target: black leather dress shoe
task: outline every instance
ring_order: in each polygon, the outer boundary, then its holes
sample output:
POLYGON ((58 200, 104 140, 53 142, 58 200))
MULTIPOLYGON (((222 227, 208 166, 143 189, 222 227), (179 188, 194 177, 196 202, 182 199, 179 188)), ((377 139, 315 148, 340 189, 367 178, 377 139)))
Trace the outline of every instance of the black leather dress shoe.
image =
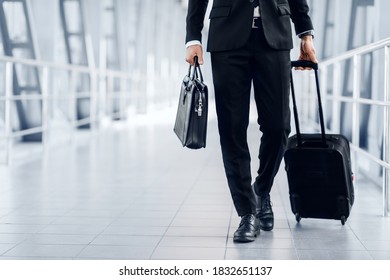
POLYGON ((274 215, 272 209, 272 204, 270 200, 270 196, 269 195, 263 198, 258 197, 258 204, 256 216, 259 220, 259 225, 260 229, 266 231, 270 231, 273 229, 274 225, 274 215))
POLYGON ((241 217, 241 221, 239 227, 234 234, 233 241, 236 242, 250 242, 254 241, 257 236, 260 232, 258 221, 255 216, 256 215, 250 214, 248 214, 241 217))

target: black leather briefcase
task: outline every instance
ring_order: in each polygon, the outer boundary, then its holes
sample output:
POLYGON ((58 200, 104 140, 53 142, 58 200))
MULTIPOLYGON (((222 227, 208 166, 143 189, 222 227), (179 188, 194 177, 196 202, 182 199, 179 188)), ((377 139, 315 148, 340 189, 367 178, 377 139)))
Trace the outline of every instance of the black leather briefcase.
POLYGON ((204 84, 200 66, 196 56, 194 66, 190 65, 188 73, 184 78, 181 87, 178 108, 174 127, 174 131, 180 140, 183 146, 192 149, 206 148, 207 121, 208 113, 208 87, 204 84))

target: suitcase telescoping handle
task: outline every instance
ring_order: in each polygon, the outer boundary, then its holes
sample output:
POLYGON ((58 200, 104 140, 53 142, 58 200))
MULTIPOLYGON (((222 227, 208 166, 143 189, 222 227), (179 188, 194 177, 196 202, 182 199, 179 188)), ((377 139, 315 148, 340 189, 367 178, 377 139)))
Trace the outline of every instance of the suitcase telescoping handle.
POLYGON ((291 67, 298 67, 313 68, 314 70, 318 70, 318 63, 315 63, 311 61, 299 60, 297 61, 291 61, 291 67))
MULTIPOLYGON (((318 72, 318 64, 310 61, 297 60, 299 61, 291 61, 291 67, 300 67, 311 68, 314 70, 316 83, 316 87, 318 103, 320 123, 321 130, 322 140, 324 147, 326 146, 325 127, 324 122, 323 111, 322 107, 320 90, 318 72)), ((291 70, 290 75, 291 90, 293 102, 293 109, 294 117, 296 128, 297 140, 298 146, 302 146, 302 139, 300 131, 298 113, 296 102, 295 92, 292 72, 291 70)))

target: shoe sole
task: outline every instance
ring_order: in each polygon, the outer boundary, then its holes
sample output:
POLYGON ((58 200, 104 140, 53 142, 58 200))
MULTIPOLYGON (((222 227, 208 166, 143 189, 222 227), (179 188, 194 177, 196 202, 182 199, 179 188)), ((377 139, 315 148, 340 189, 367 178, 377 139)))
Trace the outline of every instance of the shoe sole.
POLYGON ((260 236, 260 229, 257 231, 256 231, 255 235, 252 237, 250 237, 236 238, 234 236, 233 240, 234 242, 239 243, 246 243, 255 241, 256 238, 259 234, 260 236))
MULTIPOLYGON (((271 231, 273 228, 273 226, 269 227, 265 227, 260 224, 262 223, 259 223, 259 228, 264 231, 271 231)), ((259 220, 262 219, 270 218, 274 219, 274 216, 273 215, 267 216, 269 215, 264 215, 266 216, 262 216, 261 218, 258 216, 255 217, 259 220)))
POLYGON ((260 229, 264 231, 270 231, 273 229, 273 225, 272 227, 264 227, 260 226, 260 229))

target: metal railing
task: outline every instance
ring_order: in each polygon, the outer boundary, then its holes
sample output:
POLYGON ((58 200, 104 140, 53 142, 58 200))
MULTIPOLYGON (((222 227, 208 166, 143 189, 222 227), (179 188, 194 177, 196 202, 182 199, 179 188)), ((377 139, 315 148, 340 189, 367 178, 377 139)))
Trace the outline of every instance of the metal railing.
POLYGON ((50 125, 50 112, 54 110, 53 106, 54 102, 60 101, 69 102, 69 112, 67 121, 72 131, 83 125, 89 124, 92 131, 96 128, 96 124, 104 118, 108 118, 125 119, 129 97, 129 87, 132 77, 128 73, 119 71, 72 65, 61 64, 27 59, 22 59, 4 56, 0 56, 0 63, 4 64, 4 95, 0 97, 0 104, 4 102, 4 134, 0 132, 0 140, 4 142, 4 162, 9 165, 11 156, 13 144, 16 139, 24 136, 38 133, 42 133, 42 137, 43 151, 48 145, 48 134, 50 129, 56 129, 50 125), (14 67, 21 64, 25 67, 36 67, 40 73, 40 79, 42 87, 41 93, 17 95, 14 95, 13 83, 14 67), (31 128, 22 130, 13 128, 14 122, 13 117, 15 116, 14 107, 14 102, 24 102, 33 100, 41 102, 41 125, 31 128), (61 81, 68 86, 67 94, 63 96, 59 96, 50 90, 50 83, 54 80, 61 79, 55 76, 58 71, 67 75, 67 81, 61 81), (85 118, 79 119, 76 112, 77 102, 80 98, 89 99, 89 112, 85 118), (79 75, 86 75, 89 79, 89 89, 85 92, 77 92, 75 79, 79 75), (116 78, 118 81, 119 89, 114 90, 113 82, 116 78), (119 105, 117 110, 112 110, 114 99, 119 105))
POLYGON ((53 124, 53 112, 60 108, 53 108, 56 102, 67 102, 67 108, 66 125, 70 127, 70 136, 72 140, 77 128, 89 124, 91 131, 95 131, 99 123, 105 123, 109 120, 126 119, 128 115, 137 113, 145 114, 153 110, 163 109, 177 103, 177 92, 176 85, 180 85, 181 73, 185 73, 187 67, 183 62, 183 69, 177 61, 166 61, 161 69, 157 69, 154 63, 147 66, 144 72, 136 71, 130 73, 122 71, 108 69, 103 66, 99 68, 56 63, 29 59, 23 59, 0 55, 0 71, 3 75, 2 84, 3 88, 0 88, 0 107, 0 113, 4 114, 0 119, 0 151, 4 159, 0 159, 0 164, 9 164, 14 144, 21 137, 38 133, 42 133, 42 143, 43 151, 47 151, 49 140, 49 132, 60 128, 53 124), (21 66, 26 67, 34 67, 38 69, 41 88, 41 93, 14 95, 14 80, 15 66, 21 66), (41 102, 40 110, 41 124, 28 129, 15 128, 16 120, 12 119, 16 116, 15 103, 33 101, 41 102), (81 118, 77 115, 77 102, 81 99, 89 99, 88 114, 81 118), (86 75, 89 79, 89 86, 83 91, 77 88, 79 75, 86 75), (61 87, 67 87, 58 94, 59 89, 53 86, 53 82, 61 81, 61 87))
MULTIPOLYGON (((367 159, 382 167, 383 216, 390 216, 390 115, 390 38, 383 40, 351 50, 346 52, 341 55, 322 61, 319 63, 322 98, 325 98, 327 102, 323 102, 326 111, 326 105, 328 101, 332 104, 331 121, 331 128, 326 129, 332 133, 340 133, 341 107, 341 103, 346 103, 351 104, 352 108, 351 146, 352 154, 352 163, 357 171, 360 157, 367 159), (361 105, 376 106, 383 108, 384 116, 382 126, 383 124, 383 158, 373 155, 360 147, 360 131, 361 105), (377 51, 384 51, 383 88, 383 100, 378 100, 370 99, 361 97, 362 88, 361 86, 363 82, 361 78, 362 68, 362 56, 373 53, 377 51), (343 96, 341 90, 342 68, 342 64, 352 60, 352 96, 343 96), (333 81, 331 94, 327 91, 328 87, 327 84, 329 77, 330 67, 333 72, 331 77, 333 81)), ((303 108, 303 114, 308 118, 315 115, 316 109, 311 105, 309 100, 303 108)), ((303 82, 303 92, 307 92, 313 86, 306 77, 303 82)), ((344 73, 345 76, 350 73, 344 73)))

